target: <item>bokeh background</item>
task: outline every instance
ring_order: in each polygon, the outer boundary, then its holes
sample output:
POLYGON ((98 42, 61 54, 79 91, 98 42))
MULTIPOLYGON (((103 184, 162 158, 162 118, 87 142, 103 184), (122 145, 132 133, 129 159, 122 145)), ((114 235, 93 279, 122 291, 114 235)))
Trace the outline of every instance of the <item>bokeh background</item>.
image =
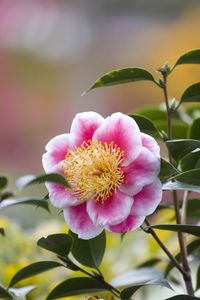
MULTIPOLYGON (((168 62, 171 66, 181 54, 193 48, 200 48, 200 0, 170 0, 166 1, 154 0, 98 0, 0 0, 0 154, 0 173, 9 177, 11 186, 18 177, 25 174, 35 174, 43 172, 41 160, 45 145, 52 137, 69 131, 71 122, 75 114, 82 111, 94 110, 105 116, 117 111, 127 113, 135 111, 147 105, 159 105, 163 100, 161 90, 149 82, 136 83, 94 90, 82 96, 81 95, 96 79, 106 72, 116 68, 134 66, 146 68, 158 79, 157 68, 168 62)), ((54 213, 50 216, 43 212, 29 208, 20 209, 16 207, 1 213, 2 222, 7 224, 9 219, 3 219, 4 214, 24 228, 38 232, 37 225, 53 218, 63 220, 58 214, 54 213)), ((169 85, 170 96, 178 99, 184 89, 191 84, 199 80, 200 72, 199 66, 181 66, 174 71, 170 78, 169 85)), ((36 195, 41 193, 39 189, 30 191, 36 195)), ((45 232, 52 232, 52 227, 45 232)))

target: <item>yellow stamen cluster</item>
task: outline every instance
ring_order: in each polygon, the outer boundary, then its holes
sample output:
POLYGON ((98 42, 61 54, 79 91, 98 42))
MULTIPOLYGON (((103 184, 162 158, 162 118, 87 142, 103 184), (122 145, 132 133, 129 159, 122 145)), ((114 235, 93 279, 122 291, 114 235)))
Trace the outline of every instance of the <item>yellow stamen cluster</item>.
POLYGON ((79 200, 81 202, 87 201, 93 199, 97 201, 101 201, 103 203, 112 195, 114 191, 120 187, 124 180, 124 176, 123 172, 120 167, 121 162, 124 160, 124 153, 117 145, 112 142, 108 143, 102 143, 98 141, 91 141, 89 142, 83 142, 80 147, 76 147, 75 152, 69 149, 67 153, 65 158, 64 173, 71 186, 72 192, 79 200))

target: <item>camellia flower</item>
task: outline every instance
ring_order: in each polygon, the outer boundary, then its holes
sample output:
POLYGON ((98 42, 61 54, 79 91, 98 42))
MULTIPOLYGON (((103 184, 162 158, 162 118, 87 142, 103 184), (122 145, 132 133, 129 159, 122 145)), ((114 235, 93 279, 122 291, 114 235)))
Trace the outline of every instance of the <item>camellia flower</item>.
POLYGON ((81 239, 90 239, 100 234, 104 228, 112 232, 121 233, 133 230, 139 227, 143 222, 146 216, 153 213, 160 202, 162 197, 162 190, 161 183, 157 177, 160 170, 160 150, 156 141, 150 136, 141 132, 133 118, 121 113, 115 113, 105 119, 100 115, 94 112, 84 112, 76 115, 72 123, 70 133, 60 135, 53 138, 46 146, 46 152, 43 156, 43 164, 44 168, 47 173, 56 172, 65 176, 69 183, 71 188, 67 189, 63 186, 55 183, 46 183, 51 202, 55 206, 63 209, 65 219, 72 231, 78 234, 81 239))

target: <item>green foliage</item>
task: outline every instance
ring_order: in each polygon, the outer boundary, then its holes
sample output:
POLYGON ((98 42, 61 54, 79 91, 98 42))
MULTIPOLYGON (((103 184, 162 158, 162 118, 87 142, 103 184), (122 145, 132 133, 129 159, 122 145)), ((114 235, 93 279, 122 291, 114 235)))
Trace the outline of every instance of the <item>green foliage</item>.
POLYGON ((200 102, 200 83, 198 83, 200 82, 196 83, 190 86, 186 89, 181 97, 180 101, 176 109, 178 108, 178 107, 181 103, 194 102, 200 102))
POLYGON ((189 170, 196 169, 200 168, 200 149, 196 148, 198 149, 194 150, 186 155, 181 159, 180 165, 182 170, 185 171, 189 170))
POLYGON ((165 181, 171 178, 178 173, 178 171, 172 164, 167 161, 163 159, 161 159, 161 167, 159 177, 162 180, 160 181, 165 181))
POLYGON ((36 262, 25 267, 18 271, 13 277, 10 282, 9 287, 13 286, 14 285, 20 281, 29 277, 35 276, 36 275, 61 266, 63 267, 64 266, 60 263, 52 261, 39 261, 41 262, 36 262))
POLYGON ((174 68, 179 65, 186 64, 200 64, 200 49, 195 49, 185 53, 179 57, 175 64, 173 68, 174 68))
POLYGON ((158 130, 152 121, 146 117, 139 115, 135 114, 131 114, 130 117, 131 117, 135 120, 141 131, 145 133, 153 136, 160 137, 160 135, 158 130))
POLYGON ((162 230, 166 230, 178 232, 180 231, 181 232, 187 233, 192 235, 200 237, 200 226, 196 225, 186 225, 166 224, 158 224, 160 225, 156 225, 150 226, 153 228, 162 230))
POLYGON ((151 281, 138 284, 130 286, 130 287, 124 289, 121 293, 121 299, 124 300, 129 300, 134 294, 137 290, 145 286, 154 285, 156 285, 164 287, 171 289, 172 289, 170 285, 167 280, 163 279, 156 279, 151 281))
POLYGON ((104 254, 106 246, 106 236, 104 231, 98 236, 89 240, 85 240, 78 238, 78 236, 74 233, 70 231, 70 234, 73 238, 72 254, 76 260, 85 266, 98 269, 102 261, 104 254))
POLYGON ((63 176, 57 173, 50 173, 48 174, 44 174, 36 176, 32 175, 27 175, 23 176, 17 180, 16 184, 18 188, 23 188, 26 186, 28 186, 34 184, 40 184, 46 182, 51 182, 59 184, 64 186, 68 188, 71 186, 69 184, 63 176))
POLYGON ((140 68, 134 68, 131 67, 127 68, 114 70, 105 74, 94 82, 94 84, 87 90, 89 91, 95 88, 115 85, 127 83, 132 82, 147 80, 147 81, 151 81, 157 84, 155 80, 151 74, 147 70, 140 68))
POLYGON ((5 189, 8 183, 8 179, 4 176, 0 176, 0 190, 5 189))
POLYGON ((47 211, 49 211, 49 206, 47 201, 43 199, 25 198, 16 198, 14 199, 7 199, 0 202, 0 209, 6 208, 15 205, 24 204, 33 205, 37 207, 39 207, 45 209, 47 211))
POLYGON ((107 290, 108 288, 107 286, 103 284, 92 278, 82 277, 76 277, 78 278, 74 278, 68 279, 63 282, 54 288, 51 293, 50 293, 46 299, 46 300, 57 299, 70 296, 83 294, 88 293, 94 293, 107 290))
POLYGON ((1 284, 0 287, 0 295, 1 299, 3 299, 12 300, 13 298, 13 296, 8 292, 6 288, 4 288, 1 284))
POLYGON ((196 118, 198 119, 193 120, 193 122, 189 129, 189 133, 188 134, 190 139, 193 139, 200 140, 200 118, 196 118))
POLYGON ((180 139, 178 140, 172 140, 166 141, 166 144, 173 158, 177 161, 178 161, 183 157, 194 150, 195 150, 198 148, 200 148, 200 142, 199 140, 189 139, 180 139))
POLYGON ((192 169, 194 170, 190 170, 177 175, 174 177, 177 181, 187 184, 199 186, 200 188, 200 169, 192 169))
POLYGON ((166 300, 197 300, 200 298, 196 297, 190 296, 184 294, 180 294, 180 295, 175 296, 165 299, 166 300))
POLYGON ((39 246, 56 254, 62 257, 63 257, 67 258, 71 249, 73 240, 72 240, 71 236, 70 236, 66 234, 53 234, 48 236, 46 237, 47 238, 43 237, 37 242, 38 246, 39 246))

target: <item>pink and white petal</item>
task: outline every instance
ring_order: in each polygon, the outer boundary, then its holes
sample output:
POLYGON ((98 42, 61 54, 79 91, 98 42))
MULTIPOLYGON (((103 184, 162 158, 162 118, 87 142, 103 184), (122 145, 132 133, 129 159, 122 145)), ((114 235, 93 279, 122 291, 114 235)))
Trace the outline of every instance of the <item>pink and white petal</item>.
POLYGON ((141 216, 146 216, 152 214, 155 210, 161 201, 162 199, 162 185, 159 179, 156 179, 154 182, 148 185, 144 186, 142 190, 138 194, 134 196, 134 202, 131 210, 131 214, 141 216))
POLYGON ((106 143, 114 142, 120 149, 124 151, 125 158, 121 165, 127 166, 140 154, 142 146, 141 135, 138 126, 134 120, 130 117, 121 113, 116 113, 106 118, 99 128, 94 132, 93 140, 97 140, 103 142, 101 143, 108 142, 106 143))
POLYGON ((95 226, 91 219, 90 218, 86 210, 86 204, 85 202, 79 205, 75 206, 64 207, 64 217, 66 222, 69 226, 69 227, 74 233, 78 234, 79 238, 88 240, 97 236, 103 231, 103 227, 101 226, 95 226))
POLYGON ((148 148, 142 147, 142 150, 140 154, 135 161, 130 164, 130 165, 126 167, 122 167, 125 176, 124 181, 124 182, 120 187, 121 191, 130 195, 134 195, 138 193, 142 188, 144 186, 153 182, 158 175, 160 170, 160 160, 147 149, 148 148))
POLYGON ((47 182, 46 185, 46 187, 49 192, 49 197, 51 202, 55 207, 62 208, 66 206, 67 205, 76 205, 79 203, 76 197, 74 197, 70 190, 65 187, 62 185, 54 183, 47 182))
POLYGON ((136 229, 142 225, 144 221, 145 217, 141 216, 131 215, 129 215, 124 221, 118 224, 114 225, 110 225, 108 228, 108 230, 116 233, 124 233, 136 229))
POLYGON ((160 157, 160 148, 158 144, 154 138, 144 133, 141 133, 142 141, 142 146, 145 147, 153 153, 156 157, 160 157))
POLYGON ((57 136, 50 140, 46 146, 46 148, 47 152, 43 155, 42 160, 43 166, 46 173, 52 172, 53 168, 62 161, 63 161, 69 149, 73 149, 76 144, 76 137, 71 134, 64 134, 57 136))
POLYGON ((80 113, 76 114, 75 118, 73 119, 70 132, 79 138, 79 143, 78 147, 83 141, 87 141, 92 140, 93 135, 97 128, 103 123, 104 119, 101 115, 95 112, 82 112, 84 113, 80 113))
POLYGON ((109 198, 103 203, 100 201, 95 201, 95 200, 87 202, 87 211, 94 224, 98 226, 98 225, 103 226, 110 224, 114 225, 115 224, 122 222, 130 214, 131 208, 133 204, 133 197, 131 197, 119 191, 117 191, 109 198))

